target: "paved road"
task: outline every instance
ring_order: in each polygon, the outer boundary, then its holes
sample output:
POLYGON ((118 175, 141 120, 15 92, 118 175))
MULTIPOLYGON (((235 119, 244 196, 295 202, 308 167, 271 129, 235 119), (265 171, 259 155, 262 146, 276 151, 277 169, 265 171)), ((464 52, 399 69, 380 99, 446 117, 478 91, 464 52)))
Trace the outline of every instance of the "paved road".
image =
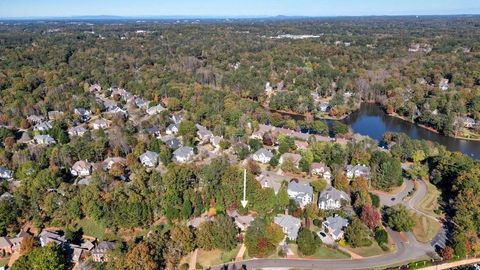
POLYGON ((344 270, 357 269, 367 269, 385 267, 391 265, 400 264, 429 257, 433 252, 433 248, 429 245, 424 245, 417 242, 412 234, 407 234, 408 242, 402 242, 398 233, 388 229, 389 233, 395 242, 398 250, 396 252, 384 255, 359 259, 325 260, 297 259, 256 259, 237 262, 219 266, 215 266, 210 269, 217 270, 226 269, 231 270, 240 269, 244 264, 247 269, 269 268, 273 268, 277 269, 282 268, 286 269, 291 268, 329 269, 327 270, 336 269, 344 270))
POLYGON ((399 192, 395 194, 390 194, 378 192, 372 192, 379 196, 381 204, 390 207, 397 204, 401 202, 403 202, 404 198, 408 195, 408 193, 414 189, 414 184, 412 180, 404 179, 405 183, 404 189, 399 192))

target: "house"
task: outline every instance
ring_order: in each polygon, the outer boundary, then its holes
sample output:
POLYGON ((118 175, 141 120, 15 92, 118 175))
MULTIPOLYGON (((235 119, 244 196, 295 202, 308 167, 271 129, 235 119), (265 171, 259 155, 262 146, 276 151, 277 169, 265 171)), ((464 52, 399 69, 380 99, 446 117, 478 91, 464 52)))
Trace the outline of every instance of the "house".
POLYGON ((259 124, 258 130, 254 131, 250 137, 253 139, 257 139, 262 140, 264 135, 269 132, 275 129, 276 128, 268 125, 259 124))
POLYGON ((108 121, 105 119, 103 117, 92 122, 92 125, 93 129, 97 130, 102 129, 107 129, 109 125, 108 121))
POLYGON ((106 158, 102 163, 102 169, 106 170, 110 170, 115 163, 119 164, 123 166, 126 164, 126 159, 121 157, 108 157, 110 158, 106 158))
POLYGON ((269 162, 273 157, 273 156, 272 152, 265 148, 262 148, 258 150, 252 155, 252 159, 258 162, 264 163, 265 164, 269 162))
POLYGON ((67 242, 64 236, 61 235, 56 232, 46 231, 48 230, 42 230, 42 231, 39 235, 39 237, 40 243, 42 247, 46 246, 48 243, 53 242, 58 245, 61 245, 67 242))
POLYGON ((281 187, 283 182, 286 181, 290 180, 290 178, 285 176, 273 173, 267 172, 262 172, 257 178, 258 182, 259 181, 262 188, 272 188, 276 194, 278 193, 281 187))
POLYGON ((274 218, 274 223, 280 226, 282 229, 285 235, 289 240, 294 241, 297 239, 298 233, 301 226, 301 220, 290 215, 282 214, 278 215, 274 218))
POLYGON ((467 128, 472 128, 474 127, 476 123, 474 119, 470 117, 462 117, 460 120, 464 127, 467 128))
POLYGON ((205 127, 198 124, 196 124, 197 132, 197 136, 200 141, 200 144, 204 144, 209 143, 211 138, 213 137, 213 133, 210 131, 205 127))
POLYGON ((174 137, 173 138, 167 139, 165 142, 166 145, 171 149, 176 149, 180 147, 181 147, 182 144, 181 144, 180 140, 174 137))
POLYGON ((240 215, 236 210, 230 211, 232 210, 227 210, 226 212, 228 216, 232 218, 237 226, 241 231, 246 231, 246 230, 250 225, 252 221, 253 223, 254 218, 252 216, 248 215, 240 215))
POLYGON ((330 168, 323 163, 312 163, 310 166, 310 174, 313 176, 318 176, 328 181, 331 181, 331 178, 332 176, 330 168))
POLYGON ((44 117, 43 116, 35 115, 31 115, 27 117, 27 120, 31 123, 38 124, 44 121, 44 117))
POLYGON ((13 171, 8 169, 4 167, 1 167, 0 165, 0 178, 3 179, 9 179, 13 178, 13 171))
POLYGON ((64 116, 64 112, 62 111, 50 111, 49 110, 48 115, 49 120, 59 120, 63 118, 64 116))
POLYGON ((165 108, 159 104, 158 105, 151 107, 146 110, 147 114, 152 115, 154 115, 160 113, 165 110, 165 108))
POLYGON ((368 166, 359 164, 357 165, 348 165, 346 169, 346 176, 351 179, 358 177, 370 178, 371 172, 370 168, 368 166))
POLYGON ((93 84, 89 86, 89 91, 94 93, 98 93, 102 91, 100 90, 102 90, 100 85, 98 84, 93 84))
POLYGON ((87 129, 83 126, 75 126, 68 129, 68 133, 70 137, 76 137, 76 136, 80 137, 84 135, 87 131, 87 129))
POLYGON ((146 131, 147 133, 156 137, 160 136, 161 132, 159 128, 160 127, 153 126, 146 129, 146 131))
POLYGON ((439 88, 444 91, 448 90, 449 88, 449 80, 445 78, 442 78, 439 84, 439 88))
POLYGON ((89 120, 91 116, 91 111, 84 108, 75 108, 74 110, 74 114, 78 116, 79 116, 80 120, 85 122, 89 120))
POLYGON ((107 253, 115 248, 115 242, 101 241, 91 251, 92 260, 95 262, 104 262, 108 261, 107 253))
POLYGON ((159 153, 153 152, 151 151, 147 151, 139 157, 141 163, 145 166, 149 167, 153 167, 157 166, 159 153))
POLYGON ((297 154, 289 153, 286 153, 282 154, 279 160, 279 164, 281 165, 288 161, 292 162, 296 168, 298 168, 300 160, 302 159, 301 155, 297 154))
POLYGON ((178 113, 173 113, 170 118, 170 119, 174 124, 178 124, 182 122, 184 118, 182 114, 178 113))
POLYGON ((12 254, 18 251, 20 251, 21 245, 22 242, 25 237, 29 235, 28 233, 24 231, 20 231, 15 237, 10 237, 6 236, 4 237, 0 237, 0 251, 2 251, 9 254, 12 254))
POLYGON ((117 102, 114 101, 109 99, 103 98, 102 98, 99 103, 103 104, 103 106, 104 106, 106 110, 111 110, 117 107, 118 107, 117 102))
POLYGON ((45 121, 40 123, 39 123, 35 125, 33 129, 36 131, 48 131, 48 130, 52 129, 53 125, 52 127, 52 121, 45 121))
POLYGON ((327 219, 323 222, 324 228, 324 230, 336 241, 337 241, 343 238, 344 233, 343 229, 349 224, 347 219, 334 215, 335 216, 330 216, 326 218, 327 219))
POLYGON ((115 106, 112 107, 108 109, 109 110, 105 113, 111 117, 118 115, 119 116, 124 117, 122 118, 127 119, 129 115, 127 110, 119 107, 115 105, 115 106))
POLYGON ((138 108, 147 110, 150 102, 149 101, 144 99, 140 97, 136 97, 134 100, 135 105, 138 107, 138 108))
POLYGON ((212 145, 213 146, 217 149, 221 148, 220 147, 220 143, 223 139, 223 137, 221 136, 214 136, 210 141, 212 145))
POLYGON ((213 218, 208 216, 205 214, 198 217, 195 217, 191 219, 187 222, 187 226, 190 227, 197 228, 197 230, 200 226, 202 224, 208 221, 212 221, 213 219, 213 218))
POLYGON ((46 145, 54 144, 57 142, 49 135, 36 135, 35 137, 34 135, 34 140, 37 144, 46 145))
POLYGON ((319 110, 322 112, 328 112, 330 108, 330 107, 329 103, 321 103, 319 106, 319 110))
POLYGON ((297 202, 301 208, 303 208, 308 204, 312 202, 313 196, 313 189, 311 185, 307 183, 302 184, 294 180, 291 180, 288 185, 287 192, 290 198, 297 202))
POLYGON ((176 134, 178 133, 178 129, 179 125, 177 124, 170 124, 166 129, 166 134, 171 135, 176 134))
POLYGON ((180 163, 185 163, 189 161, 193 158, 194 154, 194 151, 192 147, 188 147, 184 146, 177 149, 173 152, 173 160, 180 163))
POLYGON ((415 44, 410 44, 409 48, 408 49, 409 52, 418 52, 420 49, 420 44, 418 43, 413 43, 415 44))
POLYGON ((92 172, 92 164, 86 161, 82 160, 81 160, 74 163, 70 171, 73 176, 83 177, 85 176, 89 176, 92 172))
POLYGON ((8 200, 13 199, 13 195, 12 194, 8 192, 4 192, 1 196, 0 194, 0 201, 4 200, 8 200))
POLYGON ((267 95, 272 93, 273 92, 273 88, 270 83, 271 82, 266 82, 265 87, 265 92, 267 95))
POLYGON ((329 189, 324 190, 319 194, 318 205, 319 209, 325 210, 338 209, 342 207, 342 201, 350 201, 350 198, 348 194, 342 191, 336 189, 332 187, 327 188, 329 189))

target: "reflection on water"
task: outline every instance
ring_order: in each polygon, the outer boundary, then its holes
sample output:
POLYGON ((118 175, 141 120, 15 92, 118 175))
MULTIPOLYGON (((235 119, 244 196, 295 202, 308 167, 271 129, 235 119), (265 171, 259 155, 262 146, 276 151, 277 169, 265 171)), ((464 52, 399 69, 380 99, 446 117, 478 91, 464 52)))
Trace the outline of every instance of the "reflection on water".
POLYGON ((407 134, 413 139, 421 139, 433 141, 443 145, 450 151, 459 151, 476 159, 480 159, 480 141, 473 141, 457 139, 444 136, 427 130, 409 122, 393 117, 387 116, 377 105, 371 104, 362 104, 360 109, 345 119, 344 122, 349 125, 355 133, 366 135, 372 138, 380 141, 384 133, 388 131, 395 132, 402 132, 407 134))

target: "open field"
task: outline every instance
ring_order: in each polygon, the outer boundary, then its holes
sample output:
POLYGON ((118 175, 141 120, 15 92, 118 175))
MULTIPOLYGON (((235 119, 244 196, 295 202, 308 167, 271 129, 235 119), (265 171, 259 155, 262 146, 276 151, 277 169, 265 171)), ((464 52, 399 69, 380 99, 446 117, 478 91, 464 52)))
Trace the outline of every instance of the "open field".
POLYGON ((415 220, 416 224, 414 228, 413 227, 413 232, 416 238, 419 242, 425 243, 429 243, 438 232, 441 228, 441 224, 439 223, 435 220, 424 215, 415 212, 411 212, 415 220))
MULTIPOLYGON (((208 251, 201 249, 198 250, 197 259, 197 265, 201 265, 205 269, 211 266, 220 264, 233 261, 235 258, 240 248, 240 244, 238 246, 230 251, 223 251, 217 249, 208 251)), ((180 265, 184 264, 189 262, 191 254, 190 254, 182 258, 180 265)))
POLYGON ((417 209, 422 212, 423 212, 432 216, 438 217, 438 216, 434 211, 439 207, 438 200, 439 196, 440 198, 441 193, 434 185, 427 181, 424 181, 427 188, 427 192, 425 196, 415 207, 417 209))
POLYGON ((77 225, 82 228, 85 235, 91 236, 100 239, 105 239, 105 235, 106 227, 102 224, 90 219, 83 219, 79 221, 77 225))

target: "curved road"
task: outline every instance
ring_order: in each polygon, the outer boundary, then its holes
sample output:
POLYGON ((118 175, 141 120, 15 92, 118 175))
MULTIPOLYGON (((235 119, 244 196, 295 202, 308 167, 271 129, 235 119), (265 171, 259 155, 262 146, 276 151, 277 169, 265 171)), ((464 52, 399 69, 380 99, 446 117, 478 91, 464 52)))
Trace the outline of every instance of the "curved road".
MULTIPOLYGON (((397 248, 396 252, 377 256, 360 259, 327 260, 315 259, 255 259, 236 262, 223 265, 218 265, 211 268, 213 270, 220 270, 224 269, 233 270, 240 269, 243 265, 248 269, 269 268, 282 269, 296 268, 319 269, 338 269, 342 270, 379 268, 391 266, 436 256, 433 241, 432 245, 419 243, 411 232, 405 234, 408 240, 404 242, 401 239, 399 233, 387 228, 389 234, 395 242, 397 248)), ((426 194, 427 190, 426 185, 423 181, 419 180, 415 194, 407 201, 403 200, 413 188, 415 184, 410 180, 406 180, 405 188, 397 194, 378 194, 383 205, 391 206, 401 203, 405 205, 406 207, 436 220, 438 219, 416 209, 415 207, 426 194)), ((444 234, 443 228, 437 235, 444 234)))

